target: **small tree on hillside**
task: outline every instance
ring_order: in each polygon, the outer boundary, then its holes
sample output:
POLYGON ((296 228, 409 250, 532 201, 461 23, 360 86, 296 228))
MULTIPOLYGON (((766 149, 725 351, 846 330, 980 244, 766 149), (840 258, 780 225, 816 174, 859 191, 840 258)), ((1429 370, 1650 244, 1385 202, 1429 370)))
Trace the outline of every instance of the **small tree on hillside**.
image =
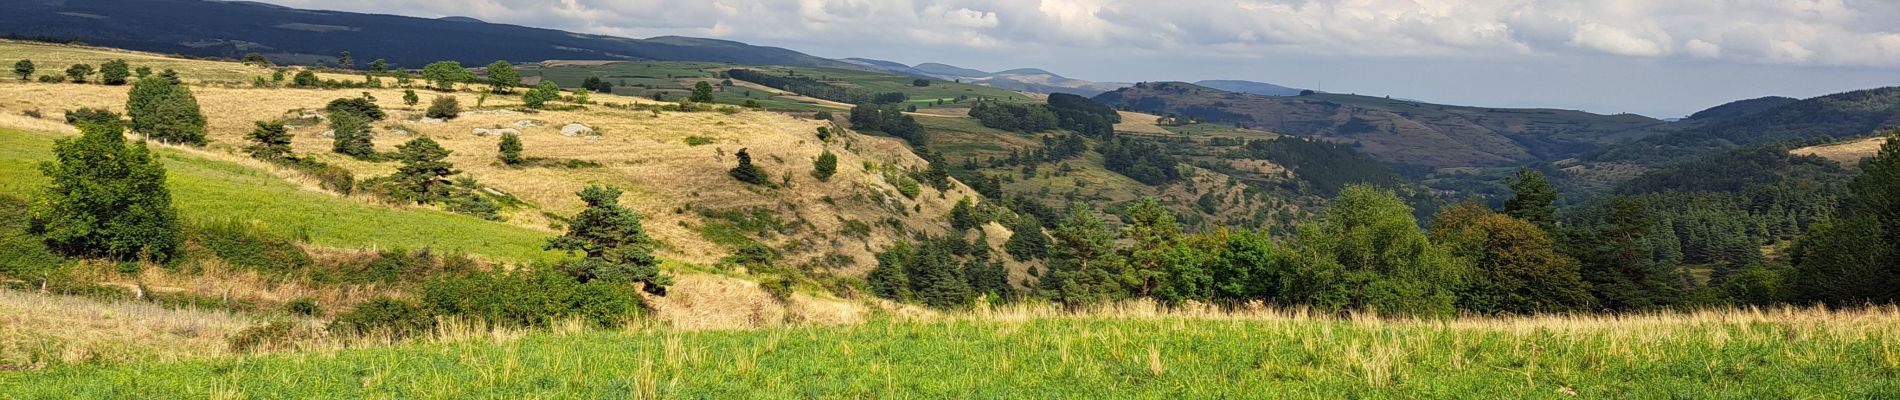
POLYGON ((250 65, 266 67, 272 66, 271 62, 262 54, 253 52, 254 53, 248 53, 242 57, 242 63, 250 65))
POLYGON ((1005 244, 1005 250, 1013 258, 1019 261, 1027 261, 1046 257, 1050 239, 1044 232, 1040 222, 1030 215, 1024 214, 1015 218, 1015 222, 1011 227, 1013 234, 1005 244))
POLYGON ((730 175, 743 182, 759 185, 769 185, 769 176, 760 168, 754 165, 751 157, 747 149, 741 149, 735 154, 739 164, 729 172, 730 175))
POLYGON ((577 194, 588 205, 582 212, 570 219, 568 233, 551 239, 544 248, 584 254, 584 259, 563 264, 563 269, 584 282, 601 281, 612 283, 642 283, 645 292, 664 296, 672 278, 660 271, 658 259, 652 255, 653 240, 644 232, 639 215, 620 206, 618 202, 620 190, 591 185, 577 194))
POLYGON ((435 141, 425 136, 414 139, 398 147, 398 156, 402 163, 396 175, 397 179, 409 194, 414 196, 414 200, 419 203, 428 203, 447 197, 447 189, 450 182, 448 177, 459 173, 445 159, 451 152, 443 148, 435 141))
POLYGON ((321 86, 321 82, 314 71, 306 69, 298 72, 292 79, 292 86, 302 88, 311 88, 321 86))
POLYGON ((338 63, 341 69, 346 70, 352 70, 354 67, 354 60, 350 51, 343 51, 339 54, 338 63))
POLYGON ((390 65, 386 60, 382 59, 375 59, 370 65, 372 71, 378 73, 382 73, 386 72, 390 69, 390 65))
POLYGON ((189 89, 169 76, 162 74, 154 77, 138 80, 130 90, 126 107, 133 131, 159 141, 202 146, 206 143, 206 120, 197 101, 189 89))
POLYGON ((711 84, 705 81, 700 81, 695 84, 688 101, 700 103, 713 103, 715 100, 713 92, 713 88, 711 84))
POLYGON ((89 121, 80 124, 81 138, 60 140, 54 147, 54 161, 42 163, 40 168, 50 182, 42 197, 35 202, 29 214, 28 232, 41 236, 48 248, 67 255, 109 257, 119 259, 142 257, 163 261, 176 254, 181 246, 177 218, 165 181, 165 171, 143 143, 128 144, 123 135, 123 126, 116 121, 97 123, 89 121))
POLYGON ((135 76, 138 78, 145 78, 151 76, 153 72, 150 66, 140 66, 135 69, 135 76))
POLYGON ((291 145, 292 137, 284 124, 280 121, 257 121, 254 129, 247 137, 253 144, 245 149, 255 158, 266 160, 275 160, 282 159, 290 155, 292 151, 291 145))
POLYGON ((331 125, 333 136, 333 151, 359 159, 369 160, 377 157, 374 147, 369 121, 365 117, 351 113, 340 113, 331 116, 331 125))
POLYGON ((827 180, 837 172, 837 156, 828 150, 824 150, 814 163, 814 175, 821 180, 827 180))
POLYGON ((501 137, 499 145, 499 159, 504 163, 508 165, 518 165, 525 161, 522 156, 523 147, 518 135, 514 133, 504 133, 501 137))
POLYGON ((540 109, 546 106, 547 102, 559 99, 560 95, 560 88, 552 82, 544 81, 523 95, 523 101, 526 106, 533 109, 540 109))
POLYGON ((451 61, 439 61, 428 65, 422 70, 421 75, 432 83, 434 88, 439 91, 454 91, 456 84, 473 80, 473 74, 463 67, 459 62, 451 61))
POLYGON ((336 99, 327 104, 325 111, 333 115, 346 113, 355 114, 371 121, 379 121, 386 118, 386 114, 372 99, 359 97, 357 98, 344 98, 336 99))
POLYGON ((419 97, 414 90, 405 89, 402 98, 402 100, 406 106, 413 107, 419 103, 419 97))
POLYGON ((101 82, 107 85, 123 85, 127 83, 131 73, 130 65, 125 61, 121 59, 115 59, 101 64, 99 72, 101 76, 101 82))
POLYGON ((452 119, 457 117, 461 111, 457 98, 453 96, 437 96, 432 101, 432 105, 426 110, 425 115, 430 118, 448 119, 452 119))
POLYGON ((521 85, 521 77, 519 73, 512 64, 505 61, 498 60, 490 64, 486 67, 486 71, 491 89, 494 93, 503 94, 511 93, 513 88, 521 85))
POLYGON ((94 74, 95 71, 93 66, 86 64, 74 64, 65 71, 68 80, 74 83, 87 83, 90 75, 94 74))
POLYGON ((36 71, 36 65, 30 60, 21 59, 14 64, 13 72, 22 81, 29 80, 36 71))

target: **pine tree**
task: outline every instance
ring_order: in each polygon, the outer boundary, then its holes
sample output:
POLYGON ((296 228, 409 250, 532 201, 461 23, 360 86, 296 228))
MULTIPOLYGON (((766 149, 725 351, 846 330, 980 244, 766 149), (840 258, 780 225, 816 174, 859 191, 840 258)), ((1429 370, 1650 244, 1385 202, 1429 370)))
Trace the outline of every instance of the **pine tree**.
POLYGON ((514 133, 504 133, 500 139, 499 148, 499 159, 504 163, 508 165, 520 165, 524 160, 521 154, 523 147, 518 135, 514 133))
POLYGON ((54 161, 42 163, 39 167, 51 183, 32 207, 29 215, 28 232, 41 236, 48 248, 67 255, 107 257, 119 259, 147 258, 159 261, 169 260, 182 246, 177 219, 165 181, 165 171, 143 143, 128 144, 123 135, 123 126, 116 121, 80 123, 80 138, 60 140, 54 147, 54 161))
POLYGON ((1123 285, 1133 290, 1137 296, 1150 297, 1158 286, 1164 284, 1171 261, 1169 257, 1180 239, 1181 229, 1172 214, 1153 198, 1145 198, 1127 211, 1129 218, 1128 224, 1122 230, 1121 237, 1133 244, 1122 258, 1127 261, 1121 277, 1123 285))
POLYGON ((814 163, 814 175, 822 181, 828 180, 836 174, 838 161, 837 156, 828 150, 824 150, 814 163))
POLYGON ((163 142, 202 146, 206 144, 206 120, 196 99, 189 89, 169 76, 162 74, 158 76, 138 80, 130 90, 126 109, 131 121, 130 127, 132 131, 163 142))
POLYGON ((338 63, 341 69, 346 70, 352 70, 354 67, 354 60, 350 51, 343 51, 339 54, 338 63))
POLYGON ((1900 139, 1891 139, 1898 134, 1889 132, 1889 139, 1875 156, 1863 161, 1861 174, 1851 183, 1848 205, 1836 218, 1816 226, 1794 248, 1794 270, 1790 282, 1799 299, 1839 305, 1854 305, 1869 302, 1888 304, 1900 301, 1900 256, 1900 139))
POLYGON ((425 136, 417 138, 398 146, 398 157, 402 164, 396 174, 396 178, 418 203, 427 203, 441 200, 447 196, 448 177, 459 173, 445 159, 451 152, 443 148, 435 141, 425 136))
POLYGON ((390 69, 390 65, 386 60, 382 59, 377 59, 372 62, 370 66, 372 71, 378 73, 382 73, 386 72, 390 69))
POLYGON ((1108 229, 1092 208, 1080 204, 1071 206, 1067 218, 1055 229, 1050 250, 1050 270, 1038 286, 1052 299, 1070 306, 1093 304, 1119 299, 1125 292, 1117 280, 1121 262, 1114 246, 1115 234, 1108 229))
POLYGON ((284 124, 280 121, 273 121, 269 122, 257 121, 254 129, 247 137, 253 144, 245 149, 255 158, 266 160, 279 160, 287 157, 292 153, 291 144, 292 137, 284 124))
POLYGON ((1547 232, 1555 232, 1557 191, 1542 174, 1535 170, 1521 167, 1516 177, 1508 180, 1507 184, 1514 191, 1514 196, 1505 203, 1506 214, 1512 217, 1527 221, 1547 232))
POLYGON ((1005 250, 1013 258, 1019 261, 1026 261, 1044 258, 1047 254, 1050 239, 1043 231, 1041 224, 1034 216, 1024 214, 1016 217, 1014 224, 1010 227, 1013 233, 1009 240, 1005 244, 1005 250))
POLYGON ((955 204, 949 214, 948 218, 952 227, 960 233, 972 229, 979 228, 984 222, 977 214, 972 201, 969 197, 964 197, 955 204))
POLYGON ((672 278, 659 270, 659 260, 652 255, 653 240, 644 232, 639 215, 618 205, 620 190, 591 185, 577 194, 587 204, 587 208, 569 220, 569 231, 562 236, 550 239, 545 248, 549 250, 562 250, 571 254, 578 252, 585 256, 582 260, 563 264, 564 269, 583 282, 600 281, 611 283, 642 283, 646 292, 664 296, 672 278))
POLYGON ((910 283, 904 269, 915 256, 915 249, 907 242, 899 242, 883 252, 876 254, 877 265, 866 277, 869 290, 878 297, 901 302, 911 299, 910 283))
POLYGON ((342 113, 331 116, 331 130, 333 134, 333 145, 332 150, 337 153, 347 155, 358 159, 371 160, 377 157, 374 147, 370 124, 364 117, 351 113, 342 113))
POLYGON ((743 182, 759 185, 770 185, 769 176, 760 168, 753 164, 752 159, 747 149, 741 148, 735 155, 738 161, 738 165, 728 172, 730 175, 743 182))

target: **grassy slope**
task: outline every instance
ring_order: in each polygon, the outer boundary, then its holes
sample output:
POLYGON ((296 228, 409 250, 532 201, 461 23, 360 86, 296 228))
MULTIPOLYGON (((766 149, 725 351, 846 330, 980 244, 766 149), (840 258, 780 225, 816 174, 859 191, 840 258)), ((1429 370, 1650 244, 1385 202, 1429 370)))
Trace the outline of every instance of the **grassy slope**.
MULTIPOLYGON (((237 220, 250 222, 271 233, 307 239, 314 244, 350 248, 388 247, 429 248, 480 255, 496 259, 517 261, 553 259, 559 254, 540 249, 548 234, 526 229, 433 210, 387 208, 302 189, 268 173, 245 166, 201 158, 161 148, 157 152, 166 165, 174 199, 183 219, 199 221, 237 220)), ((46 182, 35 165, 50 159, 53 142, 62 135, 0 129, 0 194, 31 199, 46 182)))
POLYGON ((1900 360, 1893 352, 1897 316, 1890 309, 1872 313, 1748 312, 1627 317, 1623 319, 1556 318, 1438 323, 1315 320, 1311 319, 1208 320, 1167 317, 1068 318, 1048 316, 926 323, 879 322, 850 326, 743 331, 674 332, 660 330, 531 335, 519 341, 442 343, 391 348, 141 365, 59 367, 0 378, 0 388, 22 398, 146 398, 262 396, 372 398, 702 397, 709 398, 1250 398, 1267 397, 1324 398, 1632 398, 1876 398, 1900 394, 1900 360))
POLYGON ((578 87, 590 76, 598 77, 615 86, 614 94, 647 98, 656 93, 664 93, 668 98, 677 99, 690 95, 692 84, 702 80, 711 80, 717 90, 714 94, 715 103, 741 105, 747 100, 754 100, 767 109, 824 111, 831 108, 774 95, 763 91, 717 85, 716 72, 736 67, 734 64, 697 62, 624 62, 602 65, 523 66, 524 75, 541 77, 552 80, 563 87, 572 88, 578 87))

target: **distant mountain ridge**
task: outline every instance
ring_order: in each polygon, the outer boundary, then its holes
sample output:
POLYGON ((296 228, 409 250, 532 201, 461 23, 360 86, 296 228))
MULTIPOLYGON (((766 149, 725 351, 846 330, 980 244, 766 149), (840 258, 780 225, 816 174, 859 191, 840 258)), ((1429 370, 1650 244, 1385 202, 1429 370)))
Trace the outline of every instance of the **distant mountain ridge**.
POLYGON ((439 60, 459 61, 467 65, 481 65, 495 60, 534 61, 563 59, 696 61, 822 67, 854 67, 850 64, 785 49, 720 40, 678 37, 635 39, 490 23, 462 16, 434 19, 359 13, 296 9, 260 3, 189 0, 13 0, 0 15, 0 35, 77 40, 96 45, 184 55, 235 58, 256 51, 279 63, 334 63, 339 53, 349 50, 360 67, 375 59, 385 59, 399 66, 415 68, 439 60))
POLYGON ((1435 104, 1376 97, 1326 93, 1292 96, 1269 96, 1232 92, 1181 82, 1149 82, 1098 95, 1096 101, 1136 111, 1224 123, 1354 145, 1373 158, 1392 164, 1437 168, 1484 166, 1507 166, 1579 156, 1611 144, 1658 135, 1669 125, 1664 121, 1633 114, 1603 115, 1571 110, 1486 108, 1435 104))
POLYGON ((887 72, 934 79, 953 80, 1017 91, 1046 94, 1057 93, 1073 94, 1087 97, 1118 89, 1130 84, 1117 82, 1098 82, 1069 78, 1042 69, 1032 68, 1012 69, 995 73, 938 63, 923 63, 912 66, 890 61, 862 58, 849 58, 841 60, 858 66, 887 72))
POLYGON ((1194 83, 1197 85, 1232 92, 1269 96, 1295 96, 1300 94, 1303 89, 1287 87, 1268 83, 1240 80, 1205 80, 1194 83))

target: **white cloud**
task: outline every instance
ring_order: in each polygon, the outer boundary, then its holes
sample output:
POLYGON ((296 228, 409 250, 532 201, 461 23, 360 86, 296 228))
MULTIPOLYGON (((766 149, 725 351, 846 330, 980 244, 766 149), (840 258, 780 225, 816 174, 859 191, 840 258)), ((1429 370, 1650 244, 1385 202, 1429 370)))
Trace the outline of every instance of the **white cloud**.
POLYGON ((839 43, 838 49, 859 45, 917 45, 1033 52, 1048 50, 1153 52, 1213 57, 1290 55, 1403 56, 1486 58, 1557 54, 1618 57, 1694 59, 1736 63, 1842 66, 1900 67, 1900 34, 1890 21, 1900 20, 1900 2, 1829 0, 1025 0, 265 0, 289 6, 425 16, 465 15, 489 21, 627 36, 690 35, 742 40, 803 43, 839 43))

